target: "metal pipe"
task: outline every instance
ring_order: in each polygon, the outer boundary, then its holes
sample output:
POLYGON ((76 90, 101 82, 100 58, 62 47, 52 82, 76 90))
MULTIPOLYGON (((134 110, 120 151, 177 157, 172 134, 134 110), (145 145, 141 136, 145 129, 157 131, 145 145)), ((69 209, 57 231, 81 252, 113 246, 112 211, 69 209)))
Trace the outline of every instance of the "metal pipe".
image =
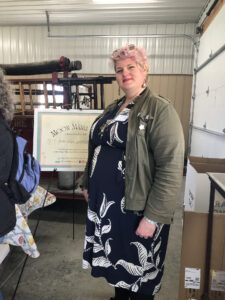
POLYGON ((186 38, 192 40, 193 44, 195 42, 194 37, 190 35, 182 34, 177 35, 175 34, 165 35, 167 34, 154 34, 136 35, 50 35, 49 33, 48 38, 62 39, 67 38, 186 38))
MULTIPOLYGON (((192 87, 192 95, 191 110, 190 115, 191 113, 190 122, 189 131, 188 146, 187 155, 190 155, 191 151, 192 136, 192 132, 194 116, 195 101, 196 95, 196 85, 197 77, 196 73, 193 74, 192 87)), ((199 42, 195 44, 195 57, 194 66, 198 67, 197 66, 199 50, 199 42)))
POLYGON ((193 128, 198 130, 201 131, 214 135, 219 136, 225 138, 225 133, 221 133, 219 132, 207 129, 193 125, 192 126, 193 128))
POLYGON ((161 34, 155 34, 135 35, 51 35, 50 30, 50 18, 47 10, 46 12, 46 16, 48 32, 48 38, 54 39, 75 38, 186 38, 192 41, 194 45, 195 41, 195 39, 193 36, 185 34, 161 34))
POLYGON ((225 45, 224 45, 212 55, 201 65, 196 69, 194 69, 194 72, 197 73, 202 69, 213 60, 220 54, 225 50, 225 45))

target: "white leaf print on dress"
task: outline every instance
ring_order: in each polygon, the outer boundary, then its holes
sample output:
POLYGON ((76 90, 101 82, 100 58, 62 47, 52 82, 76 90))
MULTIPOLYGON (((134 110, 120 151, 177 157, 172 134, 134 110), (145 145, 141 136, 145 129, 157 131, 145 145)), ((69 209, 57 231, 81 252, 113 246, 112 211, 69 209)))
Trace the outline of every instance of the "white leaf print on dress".
POLYGON ((156 241, 164 226, 164 224, 157 224, 156 226, 156 230, 154 238, 154 241, 156 241))
POLYGON ((132 286, 123 281, 120 281, 116 283, 115 286, 116 287, 125 288, 123 289, 128 289, 132 286))
POLYGON ((94 236, 87 236, 86 235, 85 240, 90 243, 94 243, 94 236))
POLYGON ((118 164, 117 168, 121 173, 123 179, 125 179, 125 168, 122 167, 122 161, 119 161, 118 164))
POLYGON ((105 252, 107 256, 111 253, 111 248, 109 242, 109 241, 113 239, 111 238, 107 239, 107 240, 105 244, 105 252))
POLYGON ((109 223, 108 225, 104 225, 102 228, 102 232, 101 230, 102 235, 107 233, 110 232, 111 228, 111 223, 110 219, 108 219, 109 223))
POLYGON ((133 242, 130 244, 134 244, 137 247, 138 251, 138 253, 139 261, 142 267, 144 267, 146 263, 148 255, 147 256, 147 251, 146 249, 141 243, 137 242, 133 242))
POLYGON ((97 226, 95 228, 95 235, 96 237, 100 237, 100 232, 97 226))
POLYGON ((160 262, 160 258, 159 253, 156 260, 156 266, 157 268, 160 262))
POLYGON ((100 223, 100 221, 96 213, 92 211, 88 208, 88 212, 87 216, 89 220, 95 223, 100 223))
POLYGON ((104 267, 106 268, 111 266, 112 264, 108 259, 102 256, 101 257, 93 258, 92 263, 93 266, 97 266, 104 267))
POLYGON ((114 141, 117 141, 119 143, 123 143, 123 140, 120 139, 118 133, 118 122, 117 122, 113 124, 110 130, 110 141, 106 143, 109 143, 107 144, 112 145, 114 141))
POLYGON ((159 242, 154 249, 154 254, 160 249, 161 243, 161 238, 159 242))
POLYGON ((90 266, 89 262, 83 259, 82 264, 82 268, 84 269, 88 269, 90 266))
POLYGON ((134 264, 121 259, 115 264, 115 266, 120 265, 126 269, 128 273, 129 273, 135 276, 141 276, 143 273, 143 268, 140 266, 134 265, 134 264))
POLYGON ((159 270, 156 270, 156 271, 149 273, 146 274, 141 280, 141 282, 146 282, 150 280, 152 280, 156 278, 159 272, 159 270))
POLYGON ((145 272, 147 270, 149 270, 156 267, 155 266, 153 263, 146 262, 145 266, 144 267, 145 272))
POLYGON ((123 197, 121 201, 121 210, 123 214, 126 214, 125 210, 124 212, 125 206, 125 197, 123 197))
POLYGON ((118 133, 118 124, 120 123, 116 122, 115 125, 115 129, 114 140, 120 143, 123 143, 123 140, 120 139, 118 133))
POLYGON ((107 202, 107 198, 104 192, 103 195, 103 199, 100 209, 100 217, 103 218, 106 214, 110 206, 116 202, 113 201, 107 202))
POLYGON ((94 243, 94 236, 87 236, 86 234, 84 242, 84 248, 88 247, 87 246, 87 242, 92 243, 94 243))
POLYGON ((104 247, 103 249, 102 245, 95 243, 93 247, 93 251, 94 253, 98 253, 100 251, 104 250, 104 247))
POLYGON ((94 172, 97 161, 97 159, 101 149, 101 145, 100 145, 96 147, 94 151, 92 162, 91 169, 90 178, 92 177, 94 172))
POLYGON ((161 285, 161 281, 159 284, 155 286, 153 293, 154 296, 156 293, 158 293, 159 289, 160 291, 161 285))
POLYGON ((121 170, 121 174, 123 172, 122 165, 122 161, 120 161, 122 160, 118 161, 118 166, 117 168, 120 172, 121 170))
MULTIPOLYGON (((107 202, 107 199, 105 194, 103 192, 103 199, 101 204, 99 214, 100 212, 100 219, 98 216, 94 211, 91 211, 88 207, 88 219, 93 222, 95 223, 95 242, 93 248, 92 248, 94 253, 99 253, 97 252, 103 251, 105 256, 96 257, 92 259, 92 261, 91 265, 94 266, 103 267, 107 268, 111 266, 112 266, 112 264, 108 258, 108 256, 111 252, 111 247, 109 243, 112 238, 107 239, 107 240, 104 245, 102 239, 102 235, 107 233, 111 231, 111 220, 107 219, 109 223, 110 224, 104 225, 102 228, 102 221, 111 205, 115 203, 116 202, 112 201, 107 202), (96 241, 98 238, 98 242, 96 241)), ((89 250, 83 250, 86 252, 91 250, 91 248, 87 249, 89 250)))
POLYGON ((133 284, 131 289, 132 291, 133 292, 137 292, 139 288, 137 283, 133 284))

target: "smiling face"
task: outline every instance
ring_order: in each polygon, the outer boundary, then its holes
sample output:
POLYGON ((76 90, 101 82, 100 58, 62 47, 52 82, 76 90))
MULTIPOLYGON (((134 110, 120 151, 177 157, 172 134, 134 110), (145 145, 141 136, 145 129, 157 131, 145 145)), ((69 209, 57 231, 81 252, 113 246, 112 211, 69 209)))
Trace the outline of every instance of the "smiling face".
POLYGON ((143 90, 143 84, 146 80, 147 71, 138 64, 137 63, 134 59, 130 58, 125 58, 127 59, 122 59, 117 61, 115 65, 116 77, 116 79, 120 88, 124 91, 126 95, 138 94, 139 93, 143 90))

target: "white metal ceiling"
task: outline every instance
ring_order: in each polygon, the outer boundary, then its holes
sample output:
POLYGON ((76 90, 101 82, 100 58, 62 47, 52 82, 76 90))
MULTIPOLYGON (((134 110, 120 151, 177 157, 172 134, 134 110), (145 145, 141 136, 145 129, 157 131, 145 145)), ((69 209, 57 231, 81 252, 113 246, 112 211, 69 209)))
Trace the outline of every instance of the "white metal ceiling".
POLYGON ((131 3, 127 4, 95 4, 90 0, 10 0, 0 0, 0 25, 6 26, 17 25, 42 25, 47 23, 46 16, 46 10, 49 14, 50 22, 52 24, 141 24, 164 23, 197 23, 203 11, 209 0, 144 0, 146 1, 139 0, 138 4, 131 3))

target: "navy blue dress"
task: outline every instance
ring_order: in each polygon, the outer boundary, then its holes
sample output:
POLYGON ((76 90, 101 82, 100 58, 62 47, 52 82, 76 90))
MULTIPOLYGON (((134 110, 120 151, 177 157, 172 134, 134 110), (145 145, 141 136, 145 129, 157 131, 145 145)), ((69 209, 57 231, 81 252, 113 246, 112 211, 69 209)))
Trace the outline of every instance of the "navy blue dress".
POLYGON ((143 216, 143 212, 139 212, 129 211, 125 209, 125 162, 126 164, 125 152, 129 111, 133 104, 131 104, 121 112, 119 112, 119 104, 114 111, 107 114, 95 122, 92 126, 90 135, 93 143, 96 145, 89 174, 89 198, 85 241, 83 259, 83 268, 92 267, 92 276, 97 277, 104 277, 112 286, 119 287, 136 292, 148 295, 154 295, 160 290, 169 231, 170 225, 158 224, 155 232, 152 238, 145 239, 138 236, 135 233, 139 223, 143 216))

